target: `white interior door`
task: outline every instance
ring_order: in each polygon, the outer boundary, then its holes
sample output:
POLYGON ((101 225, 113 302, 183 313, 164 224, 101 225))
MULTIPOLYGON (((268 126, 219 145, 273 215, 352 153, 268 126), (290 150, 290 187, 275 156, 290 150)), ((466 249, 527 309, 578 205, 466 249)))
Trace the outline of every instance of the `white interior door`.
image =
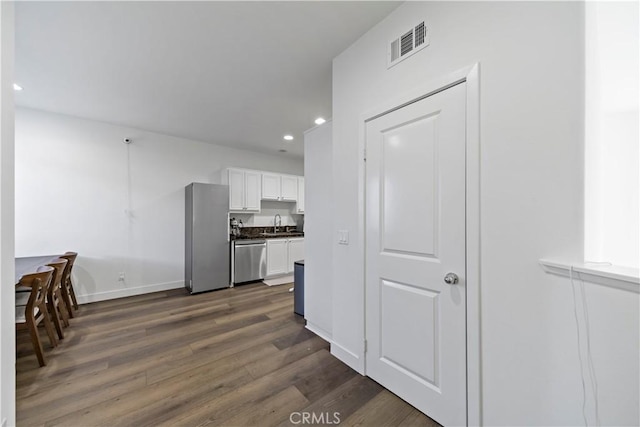
POLYGON ((462 83, 368 122, 366 128, 366 334, 367 343, 366 374, 432 418, 444 425, 466 425, 466 371, 465 188, 465 106, 466 84, 462 83), (457 274, 457 284, 444 283, 447 273, 457 274))

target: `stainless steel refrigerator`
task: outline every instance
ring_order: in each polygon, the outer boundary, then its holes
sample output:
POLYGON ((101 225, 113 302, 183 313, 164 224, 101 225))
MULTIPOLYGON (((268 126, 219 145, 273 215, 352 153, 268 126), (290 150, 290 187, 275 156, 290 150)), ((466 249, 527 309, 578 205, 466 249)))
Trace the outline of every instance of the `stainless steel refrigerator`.
POLYGON ((230 287, 230 251, 228 222, 229 200, 229 186, 223 185, 196 183, 192 183, 185 187, 185 199, 186 203, 185 216, 185 231, 186 235, 185 244, 185 286, 192 294, 212 290, 230 287))

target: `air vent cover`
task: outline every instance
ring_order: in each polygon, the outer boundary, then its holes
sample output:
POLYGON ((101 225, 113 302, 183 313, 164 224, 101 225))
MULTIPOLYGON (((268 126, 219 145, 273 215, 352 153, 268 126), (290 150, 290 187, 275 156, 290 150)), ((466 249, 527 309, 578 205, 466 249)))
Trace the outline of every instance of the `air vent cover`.
POLYGON ((415 46, 417 47, 421 45, 425 42, 425 26, 424 22, 421 22, 420 24, 415 27, 415 46))
POLYGON ((392 67, 404 59, 416 53, 423 48, 429 45, 429 36, 428 31, 424 21, 418 24, 398 37, 389 42, 388 47, 388 53, 387 57, 388 61, 388 68, 392 67))
POLYGON ((406 55, 413 50, 414 39, 413 35, 413 31, 409 31, 401 37, 401 48, 400 55, 401 57, 406 55))

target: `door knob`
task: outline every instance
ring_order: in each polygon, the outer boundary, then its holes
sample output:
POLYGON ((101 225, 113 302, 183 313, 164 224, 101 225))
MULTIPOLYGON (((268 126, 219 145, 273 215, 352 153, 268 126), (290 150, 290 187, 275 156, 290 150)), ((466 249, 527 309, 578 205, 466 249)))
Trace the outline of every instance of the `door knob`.
POLYGON ((457 284, 459 280, 458 276, 454 273, 447 273, 444 278, 444 282, 450 285, 453 285, 457 284))

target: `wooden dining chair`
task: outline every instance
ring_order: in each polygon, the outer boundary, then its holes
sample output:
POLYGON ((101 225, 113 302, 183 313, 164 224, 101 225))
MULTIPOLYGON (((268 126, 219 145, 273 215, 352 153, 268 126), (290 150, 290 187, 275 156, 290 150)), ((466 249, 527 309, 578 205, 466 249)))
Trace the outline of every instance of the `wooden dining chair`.
POLYGON ((54 267, 44 266, 38 268, 36 273, 27 274, 22 276, 19 281, 19 286, 27 286, 32 288, 25 305, 20 304, 24 293, 16 293, 16 329, 21 331, 25 329, 29 331, 40 367, 47 365, 38 332, 38 325, 43 321, 52 347, 58 346, 55 336, 52 325, 49 319, 45 302, 46 298, 47 289, 49 285, 54 271, 54 267))
POLYGON ((54 268, 50 284, 48 288, 46 302, 47 309, 55 327, 59 339, 64 339, 63 325, 69 327, 68 309, 64 300, 61 289, 64 270, 68 262, 66 259, 56 258, 46 265, 54 268))
POLYGON ((59 257, 65 259, 68 261, 64 271, 61 286, 62 294, 68 309, 69 317, 74 318, 76 313, 73 311, 78 309, 78 304, 72 282, 71 274, 74 263, 77 256, 77 252, 67 252, 59 257))

